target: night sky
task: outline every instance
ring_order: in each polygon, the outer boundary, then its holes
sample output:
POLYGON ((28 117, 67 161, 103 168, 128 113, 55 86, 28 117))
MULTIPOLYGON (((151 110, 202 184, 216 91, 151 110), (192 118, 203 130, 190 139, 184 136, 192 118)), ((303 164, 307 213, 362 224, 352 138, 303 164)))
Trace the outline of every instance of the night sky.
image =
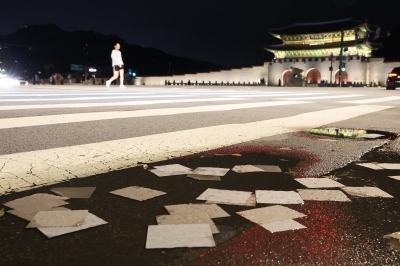
POLYGON ((104 34, 115 34, 122 38, 129 43, 136 44, 146 47, 154 47, 171 54, 232 66, 256 65, 270 59, 272 55, 262 49, 263 45, 278 42, 269 35, 267 29, 286 26, 298 22, 315 22, 347 18, 366 19, 372 24, 381 25, 384 29, 389 30, 400 26, 400 0, 394 0, 285 0, 127 0, 111 1, 99 0, 95 1, 85 0, 52 1, 48 0, 14 0, 0 2, 0 35, 6 35, 14 32, 19 28, 35 24, 52 23, 56 24, 62 29, 67 31, 82 30, 91 30, 104 34))

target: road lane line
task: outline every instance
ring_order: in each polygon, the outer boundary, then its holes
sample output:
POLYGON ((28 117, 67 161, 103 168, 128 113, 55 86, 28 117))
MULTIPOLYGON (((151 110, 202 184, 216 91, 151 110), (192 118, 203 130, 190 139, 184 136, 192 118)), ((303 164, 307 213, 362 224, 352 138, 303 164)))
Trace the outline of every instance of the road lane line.
POLYGON ((307 100, 312 100, 327 99, 344 98, 359 97, 366 96, 364 95, 335 95, 333 96, 324 96, 310 97, 306 97, 288 98, 276 98, 280 100, 286 99, 284 100, 294 100, 298 101, 307 100))
POLYGON ((376 103, 392 101, 400 100, 400 96, 391 96, 387 97, 380 98, 368 99, 363 100, 349 101, 341 101, 338 103, 344 103, 359 104, 363 104, 376 103))
POLYGON ((213 126, 152 135, 65 147, 4 155, 0 155, 0 195, 14 191, 21 191, 44 185, 54 184, 74 178, 81 178, 112 171, 137 166, 139 162, 155 162, 236 144, 285 133, 294 132, 337 122, 393 108, 393 106, 359 105, 305 113, 289 117, 239 124, 232 124, 213 126))
MULTIPOLYGON (((177 92, 166 91, 144 92, 115 92, 105 93, 101 92, 85 93, 41 93, 27 93, 9 94, 0 92, 0 96, 11 97, 29 97, 36 96, 34 97, 55 96, 97 96, 102 95, 106 96, 111 95, 153 95, 158 93, 162 95, 228 95, 232 94, 237 95, 250 95, 254 94, 256 95, 263 94, 262 92, 242 92, 240 91, 227 93, 222 91, 220 92, 195 92, 197 91, 191 92, 187 91, 177 92)), ((283 92, 274 91, 272 92, 265 92, 264 94, 269 94, 273 95, 278 94, 283 94, 283 95, 292 93, 287 91, 283 92)))
MULTIPOLYGON (((167 95, 134 95, 124 96, 90 97, 83 97, 61 98, 31 98, 25 99, 27 98, 9 99, 0 99, 0 102, 24 102, 45 101, 81 101, 100 100, 123 99, 127 99, 132 98, 136 99, 159 98, 176 98, 208 96, 210 95, 194 94, 177 94, 179 95, 172 94, 167 95)), ((258 94, 254 95, 250 94, 228 94, 219 94, 228 97, 243 97, 247 98, 258 97, 282 97, 287 95, 283 94, 278 95, 276 94, 258 94)), ((308 93, 306 94, 292 94, 289 96, 304 95, 308 95, 323 94, 321 93, 308 93)), ((211 96, 217 96, 215 93, 211 96)))
POLYGON ((181 114, 185 114, 203 112, 207 112, 228 111, 238 109, 243 109, 276 106, 282 106, 298 104, 305 104, 311 102, 289 101, 277 101, 275 102, 266 102, 248 103, 234 104, 216 105, 191 107, 175 108, 165 108, 144 110, 126 111, 98 112, 56 115, 40 116, 24 117, 0 119, 0 129, 36 126, 50 125, 68 123, 84 122, 114 119, 129 118, 156 116, 163 116, 181 114))
POLYGON ((191 99, 169 100, 162 100, 140 101, 119 102, 99 103, 77 103, 55 104, 48 104, 26 105, 20 105, 0 106, 0 111, 9 110, 15 110, 38 109, 46 109, 69 108, 79 108, 98 107, 133 106, 160 104, 182 103, 203 102, 228 101, 246 100, 246 98, 203 98, 201 99, 191 99))
MULTIPOLYGON (((251 95, 240 95, 236 96, 232 95, 228 95, 231 97, 269 97, 274 96, 274 97, 291 96, 295 96, 312 95, 323 95, 328 93, 292 93, 294 94, 277 95, 265 95, 261 94, 251 95)), ((285 100, 288 98, 279 98, 285 100)))

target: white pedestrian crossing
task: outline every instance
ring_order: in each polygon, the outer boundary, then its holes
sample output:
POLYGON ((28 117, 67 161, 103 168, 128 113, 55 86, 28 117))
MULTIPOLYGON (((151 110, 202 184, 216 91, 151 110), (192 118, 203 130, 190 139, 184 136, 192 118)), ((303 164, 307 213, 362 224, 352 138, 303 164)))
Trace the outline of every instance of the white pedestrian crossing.
POLYGON ((128 106, 136 106, 145 105, 162 104, 185 103, 207 102, 224 101, 233 101, 244 100, 244 98, 203 98, 201 99, 188 99, 166 100, 160 100, 140 101, 118 102, 89 103, 79 103, 57 104, 49 104, 45 105, 41 104, 33 105, 18 105, 4 106, 0 106, 0 110, 7 110, 42 109, 70 108, 77 108, 100 107, 105 107, 128 106))
POLYGON ((349 101, 341 101, 341 103, 361 104, 379 103, 383 102, 387 102, 400 100, 400 96, 391 96, 387 97, 377 98, 361 100, 349 101))
MULTIPOLYGON (((136 166, 139 161, 154 162, 254 140, 262 138, 321 126, 393 108, 393 106, 359 105, 360 101, 352 101, 358 105, 315 111, 307 111, 292 115, 252 122, 219 124, 214 126, 207 126, 148 135, 40 150, 0 155, 0 195, 14 191, 20 191, 39 186, 52 184, 78 177, 80 178, 136 166)), ((0 91, 1 102, 17 102, 46 101, 41 104, 0 105, 0 111, 41 110, 41 115, 34 116, 20 115, 16 112, 14 117, 0 119, 0 130, 27 127, 63 124, 67 127, 72 123, 109 120, 155 116, 170 116, 184 114, 220 112, 235 110, 257 108, 273 108, 279 106, 311 105, 319 100, 358 97, 367 97, 363 94, 333 94, 325 92, 299 91, 255 91, 249 92, 237 90, 201 90, 193 91, 178 89, 170 91, 164 90, 155 90, 148 92, 143 89, 132 92, 93 92, 83 91, 39 93, 13 93, 4 98, 4 93, 0 91), (103 107, 116 108, 123 106, 141 106, 170 103, 170 108, 161 108, 125 111, 110 111, 67 113, 73 108, 103 107), (53 114, 53 109, 65 109, 66 114, 53 114), (183 104, 185 103, 196 104, 196 106, 174 107, 174 104, 183 104), (53 103, 53 101, 80 101, 80 103, 53 103), (126 101, 118 101, 127 98, 136 98, 142 100, 126 101), (254 100, 263 97, 272 98, 254 102, 254 100), (157 97, 178 99, 152 99, 157 97), (208 105, 207 102, 222 102, 208 105), (232 101, 243 101, 239 103, 229 103, 232 101), (95 100, 103 102, 89 102, 95 100)), ((397 96, 374 99, 363 99, 378 102, 398 100, 397 96)))
POLYGON ((234 104, 216 105, 202 106, 178 108, 168 108, 144 110, 130 111, 99 112, 69 114, 28 117, 10 118, 0 119, 0 129, 22 127, 59 124, 66 123, 70 123, 94 121, 114 119, 154 116, 160 116, 195 113, 203 112, 205 113, 209 112, 226 111, 240 109, 257 108, 261 107, 294 105, 295 104, 305 104, 311 102, 291 101, 277 101, 273 102, 262 102, 252 103, 234 104))
MULTIPOLYGON (((288 100, 302 101, 305 100, 318 100, 329 99, 344 98, 361 97, 366 95, 334 95, 332 96, 323 96, 309 97, 305 97, 285 98, 283 99, 288 100)), ((284 98, 282 98, 277 98, 281 100, 284 98)))

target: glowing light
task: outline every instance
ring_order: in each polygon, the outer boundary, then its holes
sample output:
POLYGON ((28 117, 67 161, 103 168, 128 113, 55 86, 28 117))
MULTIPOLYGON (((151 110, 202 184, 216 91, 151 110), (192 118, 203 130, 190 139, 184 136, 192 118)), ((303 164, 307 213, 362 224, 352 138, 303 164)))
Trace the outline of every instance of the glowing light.
POLYGON ((19 85, 19 81, 18 80, 14 80, 9 78, 1 78, 0 81, 0 86, 7 87, 19 85))

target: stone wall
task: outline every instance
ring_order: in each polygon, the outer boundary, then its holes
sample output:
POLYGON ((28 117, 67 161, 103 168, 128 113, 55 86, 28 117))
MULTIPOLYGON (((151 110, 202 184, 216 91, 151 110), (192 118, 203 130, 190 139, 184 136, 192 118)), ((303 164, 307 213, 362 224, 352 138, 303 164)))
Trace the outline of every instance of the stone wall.
POLYGON ((165 85, 165 81, 180 83, 187 83, 190 81, 191 84, 193 84, 197 81, 199 83, 207 83, 207 85, 210 81, 213 85, 217 82, 219 85, 222 81, 225 84, 229 82, 230 84, 234 83, 237 84, 240 82, 241 84, 246 83, 246 84, 251 83, 259 83, 263 77, 266 81, 268 78, 268 62, 262 66, 257 66, 245 68, 226 70, 212 72, 189 74, 181 75, 150 77, 137 77, 135 81, 135 85, 165 85))
MULTIPOLYGON (((262 66, 257 66, 246 68, 235 69, 212 72, 180 75, 151 77, 137 77, 135 80, 135 85, 165 85, 166 81, 180 83, 182 82, 186 84, 189 80, 193 84, 197 81, 199 85, 203 83, 219 84, 223 83, 248 84, 259 83, 263 77, 269 86, 278 86, 279 78, 284 86, 283 76, 291 67, 303 69, 305 78, 311 70, 315 69, 319 71, 322 79, 330 83, 331 73, 329 70, 331 63, 328 57, 325 58, 311 58, 311 62, 307 57, 304 63, 300 58, 297 62, 294 58, 291 63, 289 59, 283 60, 274 60, 271 63, 267 62, 262 66)), ((366 59, 361 57, 354 56, 353 59, 347 58, 343 61, 346 65, 346 72, 348 76, 348 81, 354 83, 370 84, 370 82, 378 84, 379 81, 382 86, 386 86, 387 74, 395 67, 400 67, 400 63, 384 63, 382 58, 370 58, 366 59)), ((335 84, 335 75, 338 71, 339 67, 339 62, 335 56, 333 64, 332 81, 335 84)))
POLYGON ((383 62, 383 58, 370 58, 370 71, 369 76, 370 82, 375 82, 377 85, 379 81, 382 86, 386 86, 386 82, 388 77, 388 73, 395 67, 400 67, 400 62, 390 63, 385 63, 383 62))

